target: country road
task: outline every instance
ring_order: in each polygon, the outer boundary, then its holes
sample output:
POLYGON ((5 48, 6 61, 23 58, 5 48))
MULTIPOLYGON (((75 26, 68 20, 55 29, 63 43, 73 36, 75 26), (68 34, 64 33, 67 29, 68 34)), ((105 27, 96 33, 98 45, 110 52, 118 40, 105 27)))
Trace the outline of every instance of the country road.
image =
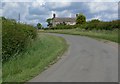
POLYGON ((118 48, 113 46, 99 41, 94 39, 82 36, 67 35, 61 34, 50 34, 53 35, 60 36, 64 38, 67 42, 69 45, 68 51, 63 55, 59 61, 46 70, 44 71, 40 74, 34 78, 29 81, 30 82, 117 82, 118 80, 118 48))

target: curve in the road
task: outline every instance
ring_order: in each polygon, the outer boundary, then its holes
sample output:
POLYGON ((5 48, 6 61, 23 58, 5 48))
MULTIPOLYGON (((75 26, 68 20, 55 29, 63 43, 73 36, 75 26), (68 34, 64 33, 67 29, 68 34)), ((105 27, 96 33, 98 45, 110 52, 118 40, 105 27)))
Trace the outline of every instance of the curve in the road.
POLYGON ((53 35, 60 36, 66 39, 67 42, 70 46, 68 52, 63 56, 62 57, 59 61, 49 68, 36 77, 29 81, 30 82, 117 82, 118 80, 118 51, 117 47, 116 49, 112 46, 109 45, 102 42, 100 42, 91 38, 80 36, 67 35, 61 34, 51 34, 53 35))

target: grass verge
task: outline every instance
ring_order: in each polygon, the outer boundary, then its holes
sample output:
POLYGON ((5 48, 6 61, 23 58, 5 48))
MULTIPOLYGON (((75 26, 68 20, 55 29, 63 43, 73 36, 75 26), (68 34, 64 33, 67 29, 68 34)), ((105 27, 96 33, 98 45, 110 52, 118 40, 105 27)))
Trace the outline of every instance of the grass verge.
POLYGON ((20 56, 15 56, 18 58, 15 58, 3 64, 3 69, 2 67, 3 73, 3 82, 24 82, 28 80, 29 80, 42 72, 45 68, 46 67, 52 62, 56 59, 57 59, 58 56, 61 56, 62 52, 63 54, 64 52, 67 48, 67 46, 66 42, 63 38, 55 36, 53 36, 45 34, 40 34, 38 38, 33 42, 31 44, 27 49, 26 51, 20 54, 18 55, 20 56))
POLYGON ((79 29, 65 29, 63 30, 46 30, 43 32, 56 33, 66 34, 77 35, 86 36, 96 38, 103 39, 115 42, 120 43, 120 41, 117 39, 119 38, 118 35, 118 30, 108 31, 104 30, 98 31, 93 30, 89 31, 85 31, 84 29, 84 31, 79 29))

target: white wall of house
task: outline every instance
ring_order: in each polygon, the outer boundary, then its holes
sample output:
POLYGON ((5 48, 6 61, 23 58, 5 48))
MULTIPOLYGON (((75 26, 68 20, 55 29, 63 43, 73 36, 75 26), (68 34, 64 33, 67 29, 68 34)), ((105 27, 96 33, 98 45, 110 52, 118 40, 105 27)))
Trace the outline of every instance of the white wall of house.
MULTIPOLYGON (((75 25, 77 23, 75 22, 64 22, 68 25, 75 25)), ((53 22, 53 26, 57 26, 55 25, 60 24, 60 22, 53 22)))
POLYGON ((75 22, 67 22, 67 25, 75 25, 77 23, 75 22))

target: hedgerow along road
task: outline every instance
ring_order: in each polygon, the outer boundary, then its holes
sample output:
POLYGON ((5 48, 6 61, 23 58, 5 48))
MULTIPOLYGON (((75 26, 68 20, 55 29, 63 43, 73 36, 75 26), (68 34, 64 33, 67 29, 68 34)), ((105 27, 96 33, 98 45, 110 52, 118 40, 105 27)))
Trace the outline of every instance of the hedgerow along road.
POLYGON ((118 80, 118 48, 113 46, 99 41, 94 39, 82 36, 78 36, 59 34, 51 34, 49 35, 54 35, 63 37, 67 42, 69 45, 68 51, 63 55, 59 61, 50 67, 46 70, 41 73, 37 76, 29 81, 27 82, 117 82, 118 80))

